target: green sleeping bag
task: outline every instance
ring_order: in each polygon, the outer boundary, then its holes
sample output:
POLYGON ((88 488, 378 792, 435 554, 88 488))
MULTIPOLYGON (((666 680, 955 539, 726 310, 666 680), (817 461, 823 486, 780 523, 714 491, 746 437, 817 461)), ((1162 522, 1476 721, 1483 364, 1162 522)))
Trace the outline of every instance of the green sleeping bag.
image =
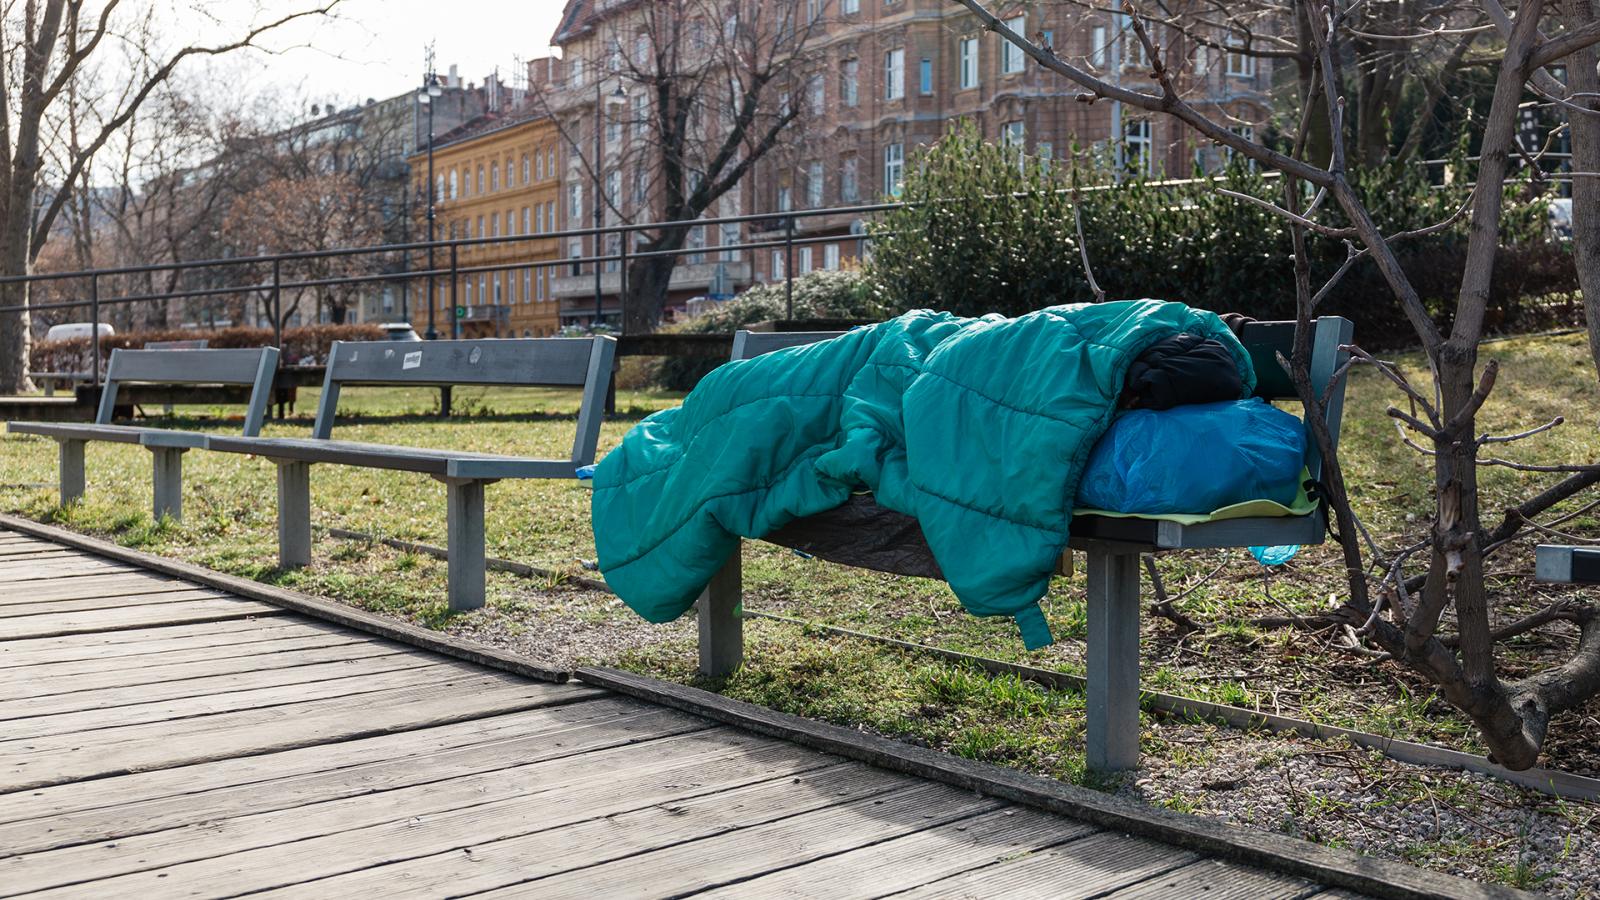
POLYGON ((1038 604, 1065 544, 1078 483, 1090 451, 1112 421, 1128 366, 1149 345, 1184 331, 1223 342, 1236 359, 1248 397, 1256 378, 1244 348, 1216 315, 1178 303, 1140 300, 1054 307, 1018 317, 965 318, 921 310, 829 340, 723 365, 701 382, 680 407, 655 413, 632 430, 595 469, 592 516, 599 566, 607 582, 635 612, 655 623, 682 616, 743 537, 759 538, 790 521, 841 505, 854 490, 872 490, 878 505, 916 517, 948 582, 965 607, 975 615, 1013 615, 1030 650, 1053 640, 1038 604))

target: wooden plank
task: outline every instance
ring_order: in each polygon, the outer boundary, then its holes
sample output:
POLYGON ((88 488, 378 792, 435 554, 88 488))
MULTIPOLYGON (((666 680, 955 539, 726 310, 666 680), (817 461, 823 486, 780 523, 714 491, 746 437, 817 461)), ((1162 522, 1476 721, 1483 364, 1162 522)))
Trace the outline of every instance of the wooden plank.
MULTIPOLYGON (((84 745, 120 740, 120 729, 148 723, 164 722, 175 726, 226 713, 339 698, 357 698, 365 694, 473 677, 481 673, 431 656, 402 654, 307 667, 314 680, 274 684, 263 675, 231 675, 209 680, 223 691, 165 699, 159 696, 169 689, 163 685, 143 685, 107 692, 121 702, 102 708, 87 706, 71 712, 12 719, 3 725, 4 740, 0 740, 0 756, 20 751, 41 738, 52 736, 84 745), (257 689, 252 678, 270 685, 257 689), (152 698, 141 703, 136 697, 152 698)), ((277 674, 300 675, 299 669, 289 669, 277 674)))
POLYGON ((637 744, 617 751, 598 751, 512 769, 212 823, 200 842, 190 827, 119 839, 114 846, 98 843, 14 858, 5 865, 7 890, 24 893, 91 881, 101 896, 138 896, 163 883, 197 894, 245 893, 348 872, 407 857, 449 851, 486 842, 663 803, 707 791, 709 786, 737 786, 754 782, 792 784, 796 776, 831 764, 829 759, 779 742, 759 740, 743 753, 728 746, 726 728, 637 744), (597 786, 595 771, 609 772, 597 786), (627 764, 616 762, 629 750, 627 764), (596 769, 608 762, 616 769, 596 769))
MULTIPOLYGON (((625 732, 642 712, 661 710, 626 698, 602 696, 585 702, 518 708, 519 703, 470 704, 470 715, 446 722, 419 716, 414 729, 251 756, 228 758, 171 769, 155 770, 16 793, 0 794, 0 823, 56 819, 90 813, 114 822, 120 811, 136 807, 147 808, 161 801, 196 799, 195 815, 204 819, 205 800, 199 794, 244 789, 261 794, 252 801, 264 809, 273 809, 276 787, 309 778, 394 764, 422 769, 424 757, 491 745, 554 729, 582 728, 602 716, 625 732)), ((284 788, 288 806, 294 805, 293 788, 284 788)), ((711 726, 705 720, 684 716, 701 728, 711 726)))
MULTIPOLYGON (((426 683, 429 677, 448 677, 453 671, 436 657, 397 649, 363 655, 349 653, 347 648, 335 648, 334 658, 290 667, 155 682, 0 702, 0 731, 7 740, 111 727, 145 721, 180 718, 272 704, 355 694, 410 684, 426 683), (373 676, 388 675, 387 681, 373 676)), ((0 753, 7 744, 0 740, 0 753)))
POLYGON ((931 900, 1004 897, 1008 900, 1069 900, 1099 896, 1107 891, 1142 882, 1200 859, 1196 853, 1160 843, 1104 831, 1096 835, 945 878, 898 896, 895 900, 931 900))
POLYGON ((0 603, 38 602, 60 599, 82 599, 94 597, 109 597, 132 596, 186 588, 195 586, 175 579, 143 572, 131 571, 102 575, 86 575, 54 582, 33 582, 24 589, 19 586, 15 589, 6 587, 0 603))
POLYGON ((24 560, 10 563, 0 562, 0 585, 17 585, 40 580, 87 575, 133 572, 138 570, 126 564, 107 561, 87 556, 79 556, 67 559, 33 562, 24 560))
POLYGON ((881 797, 834 806, 689 841, 678 839, 651 851, 486 893, 492 897, 589 898, 610 894, 628 895, 644 891, 656 896, 671 896, 725 884, 788 866, 797 865, 948 823, 969 819, 1001 805, 995 801, 940 785, 924 783, 881 797))
POLYGON ((134 664, 115 662, 122 657, 145 656, 155 657, 167 653, 185 651, 228 653, 230 648, 291 638, 339 637, 349 639, 351 633, 338 627, 290 615, 261 619, 241 619, 184 625, 170 625, 0 642, 0 668, 80 662, 102 662, 110 666, 134 664))
MULTIPOLYGON (((1199 861, 1106 895, 1117 900, 1192 900, 1199 895, 1210 900, 1296 900, 1316 891, 1317 885, 1313 882, 1287 875, 1211 859, 1199 861)), ((1481 896, 1493 893, 1493 886, 1482 885, 1481 896)), ((1444 894, 1436 896, 1462 896, 1458 894, 1444 894)))
POLYGON ((0 526, 108 557, 133 563, 147 570, 184 579, 192 583, 221 589, 237 596, 265 602, 326 621, 499 670, 560 683, 566 681, 571 673, 566 668, 540 663, 523 656, 403 622, 332 601, 208 570, 199 566, 138 551, 15 516, 0 514, 0 526))
POLYGON ((807 720, 692 688, 612 669, 582 668, 576 674, 581 681, 828 752, 1071 817, 1105 828, 1150 838, 1209 855, 1307 877, 1324 884, 1387 895, 1490 897, 1497 893, 1476 882, 1261 831, 1131 803, 1071 784, 965 759, 843 727, 807 720))
MULTIPOLYGON (((308 749, 269 755, 264 761, 273 766, 245 769, 245 759, 150 774, 179 775, 199 769, 201 777, 213 781, 227 768, 236 778, 266 775, 281 763, 289 775, 134 801, 0 824, 0 845, 15 855, 114 840, 191 825, 300 807, 472 775, 715 727, 701 719, 616 698, 603 699, 472 722, 472 729, 453 726, 336 745, 329 750, 344 751, 362 743, 374 758, 350 766, 351 754, 341 754, 333 769, 315 769, 321 762, 305 759, 308 749), (296 772, 294 767, 312 767, 310 772, 296 772)), ((154 780, 149 776, 137 775, 98 781, 119 797, 128 796, 129 782, 154 780)), ((166 789, 180 791, 192 784, 171 782, 166 789)), ((77 797, 92 804, 100 801, 80 790, 77 797)), ((52 793, 47 802, 58 809, 62 798, 52 793)), ((147 795, 153 788, 146 782, 136 792, 147 795)))
POLYGON ((180 589, 123 597, 108 597, 77 599, 67 599, 33 603, 0 604, 0 619, 28 616, 51 615, 101 609, 120 609, 186 601, 213 599, 233 599, 224 593, 202 588, 185 588, 179 584, 180 589))
POLYGON ((0 620, 0 641, 17 639, 59 636, 117 629, 150 627, 155 625, 206 622, 253 617, 280 615, 285 611, 268 604, 234 599, 213 599, 169 603, 115 610, 96 610, 48 616, 31 616, 0 620))
POLYGON ((12 546, 8 545, 0 545, 0 560, 10 562, 69 557, 82 555, 74 551, 54 545, 40 543, 38 546, 21 545, 12 546))
MULTIPOLYGON (((866 900, 920 887, 933 881, 1069 842, 1076 842, 1097 832, 1092 826, 1033 810, 1005 807, 765 875, 696 895, 708 898, 804 898, 822 896, 840 900, 855 898, 866 900)), ((719 878, 720 863, 711 861, 702 871, 707 879, 719 878)), ((753 856, 765 848, 751 845, 747 852, 753 856)), ((1135 840, 1116 836, 1119 843, 1135 840)), ((987 896, 1010 896, 991 892, 987 896)))
POLYGON ((484 675, 417 687, 407 687, 355 696, 237 711, 192 719, 129 726, 97 732, 95 743, 85 744, 69 735, 29 740, 21 750, 0 755, 0 791, 31 790, 76 780, 105 777, 156 768, 184 766, 246 754, 262 753, 375 735, 480 717, 488 710, 502 711, 589 699, 602 693, 593 689, 538 683, 501 675, 484 675))
POLYGON ((0 683, 0 702, 86 692, 238 673, 268 671, 323 662, 386 655, 404 651, 396 645, 355 636, 319 635, 238 645, 173 651, 166 653, 37 665, 8 675, 8 680, 0 683))
MULTIPOLYGON (((826 757, 805 753, 801 766, 770 777, 733 762, 691 777, 634 781, 615 794, 588 789, 588 797, 536 795, 493 818, 472 810, 385 825, 144 874, 144 878, 96 884, 134 892, 151 884, 182 883, 189 890, 292 888, 277 895, 317 898, 419 897, 460 896, 726 832, 805 812, 853 802, 877 812, 876 799, 891 808, 927 798, 929 790, 854 764, 836 764, 826 757)), ((596 896, 628 896, 639 893, 613 884, 596 896)))

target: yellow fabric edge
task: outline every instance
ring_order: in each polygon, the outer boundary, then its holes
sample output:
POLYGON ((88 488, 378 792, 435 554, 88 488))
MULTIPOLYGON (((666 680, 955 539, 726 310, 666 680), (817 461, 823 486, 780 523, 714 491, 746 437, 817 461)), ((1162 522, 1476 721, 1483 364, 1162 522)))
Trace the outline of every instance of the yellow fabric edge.
POLYGON ((1318 504, 1308 496, 1303 485, 1310 478, 1309 471, 1302 469, 1301 485, 1293 504, 1288 506, 1269 500, 1251 500, 1223 507, 1206 514, 1151 514, 1123 513, 1091 509, 1079 509, 1074 511, 1074 516, 1089 515, 1117 518, 1131 518, 1170 521, 1185 525, 1192 525, 1215 521, 1253 517, 1283 517, 1308 515, 1316 510, 1318 504))

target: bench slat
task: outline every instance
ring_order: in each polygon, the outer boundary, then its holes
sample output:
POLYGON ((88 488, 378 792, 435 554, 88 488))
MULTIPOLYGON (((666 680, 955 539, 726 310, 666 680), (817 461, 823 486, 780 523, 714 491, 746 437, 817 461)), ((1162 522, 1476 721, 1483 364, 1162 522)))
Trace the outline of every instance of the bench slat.
POLYGON ((416 448, 334 440, 279 438, 241 438, 229 436, 211 436, 206 449, 220 452, 252 454, 271 459, 407 471, 443 477, 494 479, 575 477, 575 467, 570 461, 498 456, 441 449, 416 448))
POLYGON ((113 357, 113 368, 108 369, 107 379, 122 382, 146 382, 162 384, 203 384, 252 385, 256 382, 263 350, 259 349, 201 350, 116 350, 113 357))
POLYGON ((339 342, 334 345, 329 365, 329 380, 342 385, 480 385, 581 387, 585 384, 593 343, 590 338, 544 338, 419 342, 339 342))
POLYGON ((8 433, 35 435, 60 439, 137 444, 144 432, 158 430, 129 426, 84 424, 79 423, 31 422, 14 422, 7 422, 8 433))

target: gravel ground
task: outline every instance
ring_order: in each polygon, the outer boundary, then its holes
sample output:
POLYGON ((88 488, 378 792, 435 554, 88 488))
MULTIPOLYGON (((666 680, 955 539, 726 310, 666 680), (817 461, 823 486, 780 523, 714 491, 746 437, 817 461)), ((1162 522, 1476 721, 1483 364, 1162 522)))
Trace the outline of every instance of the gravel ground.
POLYGON ((1176 751, 1161 758, 1146 754, 1146 767, 1129 776, 1118 794, 1241 825, 1275 831, 1483 881, 1499 881, 1562 898, 1600 898, 1600 805, 1563 801, 1471 773, 1405 764, 1343 742, 1314 742, 1292 735, 1248 734, 1204 726, 1157 722, 1154 731, 1176 751))

